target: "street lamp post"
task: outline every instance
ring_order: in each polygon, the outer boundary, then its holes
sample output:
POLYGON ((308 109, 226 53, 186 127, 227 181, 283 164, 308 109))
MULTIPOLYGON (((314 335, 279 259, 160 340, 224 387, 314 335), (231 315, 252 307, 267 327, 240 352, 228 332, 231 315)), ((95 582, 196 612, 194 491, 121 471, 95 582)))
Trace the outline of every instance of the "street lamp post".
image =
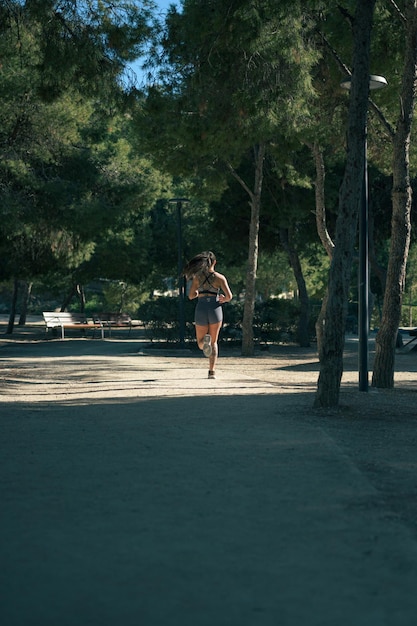
MULTIPOLYGON (((369 191, 368 186, 367 139, 367 128, 365 128, 365 135, 364 156, 365 156, 360 210, 359 219, 359 255, 358 288, 358 302, 359 306, 358 315, 358 337, 359 341, 358 356, 359 390, 367 392, 369 387, 369 367, 368 363, 369 359, 369 241, 368 218, 369 207, 368 196, 369 191)), ((369 79, 369 90, 375 90, 380 89, 388 85, 386 80, 383 76, 370 75, 369 79)), ((351 79, 349 78, 341 83, 342 88, 349 90, 351 86, 351 79)))
POLYGON ((169 203, 176 204, 177 216, 177 250, 178 258, 178 293, 179 301, 178 310, 179 332, 179 346, 182 350, 186 347, 185 342, 185 278, 182 274, 183 268, 183 248, 182 225, 182 209, 183 203, 189 202, 189 200, 185 198, 174 198, 169 200, 169 203))

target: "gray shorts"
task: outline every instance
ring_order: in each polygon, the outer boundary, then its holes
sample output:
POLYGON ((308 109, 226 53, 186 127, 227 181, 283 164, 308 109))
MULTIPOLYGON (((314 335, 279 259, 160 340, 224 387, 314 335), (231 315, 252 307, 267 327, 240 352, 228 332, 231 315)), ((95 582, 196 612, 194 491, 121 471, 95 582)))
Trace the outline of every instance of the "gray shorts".
POLYGON ((206 326, 210 324, 216 324, 223 321, 223 313, 222 306, 218 300, 218 296, 200 296, 195 310, 195 324, 199 326, 206 326))

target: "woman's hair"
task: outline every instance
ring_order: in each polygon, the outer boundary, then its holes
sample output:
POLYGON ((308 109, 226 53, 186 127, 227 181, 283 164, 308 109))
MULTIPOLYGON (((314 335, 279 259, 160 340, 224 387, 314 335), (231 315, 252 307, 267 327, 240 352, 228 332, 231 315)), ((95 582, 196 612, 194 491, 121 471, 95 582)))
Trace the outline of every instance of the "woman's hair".
POLYGON ((187 263, 183 270, 183 274, 187 280, 192 279, 195 275, 200 273, 204 273, 210 269, 216 260, 214 253, 210 251, 206 251, 197 255, 187 263))

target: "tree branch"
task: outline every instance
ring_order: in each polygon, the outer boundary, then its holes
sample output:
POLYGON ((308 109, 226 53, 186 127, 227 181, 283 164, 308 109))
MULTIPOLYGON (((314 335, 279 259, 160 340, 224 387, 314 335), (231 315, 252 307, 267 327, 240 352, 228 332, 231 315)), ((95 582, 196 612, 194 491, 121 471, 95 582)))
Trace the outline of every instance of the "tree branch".
POLYGON ((232 175, 238 182, 248 194, 251 200, 251 202, 253 202, 254 196, 253 192, 248 186, 246 183, 239 175, 229 161, 226 164, 227 168, 232 175))
POLYGON ((309 147, 312 152, 314 160, 316 172, 315 189, 315 211, 317 231, 320 239, 330 259, 332 258, 335 245, 328 231, 326 221, 325 194, 324 190, 325 170, 323 156, 322 152, 317 144, 309 145, 309 147))
POLYGON ((388 4, 393 8, 395 12, 400 18, 403 22, 404 23, 406 23, 407 20, 405 16, 400 9, 394 0, 388 0, 388 4))
MULTIPOLYGON (((322 32, 318 30, 318 34, 319 34, 323 42, 331 54, 334 58, 337 64, 347 76, 351 77, 351 71, 347 65, 343 61, 322 32)), ((378 118, 389 134, 389 135, 392 140, 395 135, 395 129, 391 125, 379 107, 375 103, 370 97, 369 102, 370 107, 376 114, 378 118)))

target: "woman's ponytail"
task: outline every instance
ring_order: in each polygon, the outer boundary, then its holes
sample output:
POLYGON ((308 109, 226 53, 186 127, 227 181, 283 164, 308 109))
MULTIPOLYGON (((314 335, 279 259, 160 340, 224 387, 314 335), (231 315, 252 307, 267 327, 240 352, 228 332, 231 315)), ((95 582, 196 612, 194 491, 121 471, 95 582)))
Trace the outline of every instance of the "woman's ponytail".
POLYGON ((216 258, 213 252, 209 251, 205 251, 197 255, 187 263, 183 270, 183 274, 186 278, 188 280, 192 279, 196 274, 204 273, 210 269, 215 262, 216 258))

